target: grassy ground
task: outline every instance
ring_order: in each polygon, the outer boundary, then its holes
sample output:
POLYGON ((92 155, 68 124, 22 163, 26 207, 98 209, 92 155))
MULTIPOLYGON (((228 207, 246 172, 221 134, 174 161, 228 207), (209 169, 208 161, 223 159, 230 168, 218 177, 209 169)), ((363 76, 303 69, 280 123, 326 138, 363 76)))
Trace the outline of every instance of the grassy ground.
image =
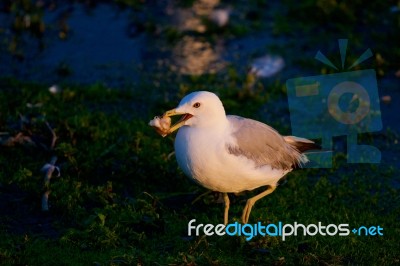
MULTIPOLYGON (((249 241, 243 236, 191 236, 187 236, 187 223, 194 218, 199 223, 221 224, 223 216, 223 205, 216 202, 214 194, 191 205, 192 200, 204 191, 187 180, 179 170, 173 155, 173 137, 161 138, 146 124, 153 115, 173 107, 186 89, 160 97, 169 88, 159 88, 157 94, 149 87, 146 94, 129 91, 112 90, 96 85, 85 88, 65 87, 59 94, 51 94, 45 86, 3 80, 2 85, 1 104, 1 131, 10 133, 1 135, 3 144, 0 151, 0 173, 1 209, 4 213, 0 218, 0 262, 4 265, 106 265, 159 264, 184 265, 207 264, 219 265, 268 264, 375 264, 388 265, 400 263, 398 190, 393 188, 393 182, 398 182, 398 170, 382 165, 346 165, 343 154, 336 154, 334 169, 301 170, 288 175, 288 182, 271 195, 256 204, 250 222, 276 223, 280 221, 284 223, 348 223, 351 229, 360 226, 382 226, 384 236, 334 236, 330 237, 314 236, 289 237, 284 242, 278 237, 256 237, 249 241), (42 193, 46 190, 40 168, 56 154, 62 176, 51 178, 49 199, 50 211, 43 213, 40 208, 42 193), (52 136, 46 121, 58 136, 53 150, 50 146, 52 136), (26 138, 5 144, 8 136, 18 136, 21 132, 26 138), (40 107, 27 108, 27 103, 41 103, 40 107), (148 107, 138 108, 141 101, 151 103, 148 107)), ((258 118, 264 115, 258 111, 263 102, 270 102, 283 95, 280 85, 271 87, 267 97, 263 91, 251 94, 231 87, 237 80, 232 76, 228 78, 211 76, 187 81, 195 91, 211 84, 222 96, 229 112, 258 118)), ((238 221, 245 201, 251 195, 232 196, 231 221, 238 221)))
MULTIPOLYGON (((277 223, 297 223, 349 224, 350 229, 366 226, 379 226, 383 228, 383 236, 358 236, 352 233, 348 236, 305 236, 289 237, 284 241, 278 237, 256 237, 247 242, 245 236, 188 236, 187 228, 189 220, 196 219, 198 223, 222 224, 223 208, 217 194, 208 195, 192 205, 192 200, 205 191, 188 180, 179 169, 172 153, 174 135, 162 139, 146 124, 152 117, 176 106, 182 96, 190 91, 209 90, 219 93, 228 112, 264 121, 275 127, 283 134, 290 134, 287 108, 280 104, 286 101, 285 85, 280 82, 250 85, 252 81, 236 71, 233 65, 223 74, 178 78, 170 73, 153 83, 142 82, 127 89, 115 90, 96 84, 88 86, 74 86, 62 85, 60 92, 53 94, 43 84, 28 84, 11 79, 0 79, 0 265, 7 265, 280 265, 387 265, 400 264, 400 243, 399 170, 385 162, 378 164, 346 164, 344 153, 335 153, 334 169, 304 169, 289 174, 287 181, 272 194, 258 202, 251 213, 250 222, 277 223), (44 173, 39 170, 55 156, 61 173, 60 178, 54 172, 49 185, 43 181, 44 173), (50 190, 49 199, 50 211, 41 211, 42 194, 50 190), (53 134, 58 138, 52 146, 53 134)), ((388 11, 395 2, 366 4, 362 1, 343 2, 331 1, 287 1, 272 19, 260 11, 269 6, 265 1, 252 1, 246 11, 252 22, 245 24, 234 20, 222 33, 234 32, 245 35, 263 27, 264 20, 273 19, 272 33, 287 38, 286 47, 276 50, 287 58, 294 58, 287 67, 315 67, 311 57, 305 59, 298 49, 309 51, 329 41, 334 48, 323 51, 330 58, 338 59, 336 38, 350 38, 351 45, 362 52, 370 46, 374 49, 373 67, 377 70, 379 78, 393 75, 399 66, 400 51, 396 41, 400 26, 399 13, 388 11)), ((377 141, 381 147, 398 155, 399 132, 384 131, 378 134, 362 136, 363 141, 377 141)), ((239 221, 242 209, 250 193, 231 197, 230 222, 239 221)), ((172 31, 170 39, 182 37, 172 31)), ((317 66, 322 73, 331 71, 317 66)), ((220 32, 211 32, 211 37, 220 32)))

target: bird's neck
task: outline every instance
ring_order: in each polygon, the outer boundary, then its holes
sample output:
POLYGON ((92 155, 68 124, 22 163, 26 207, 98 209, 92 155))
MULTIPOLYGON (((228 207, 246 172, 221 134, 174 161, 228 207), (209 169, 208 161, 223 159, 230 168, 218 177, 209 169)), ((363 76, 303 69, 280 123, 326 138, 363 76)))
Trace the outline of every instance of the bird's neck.
POLYGON ((200 128, 208 130, 212 130, 213 132, 217 132, 221 131, 222 132, 227 128, 229 124, 227 119, 225 115, 224 117, 214 117, 206 121, 203 121, 203 123, 200 123, 194 127, 199 128, 200 128))

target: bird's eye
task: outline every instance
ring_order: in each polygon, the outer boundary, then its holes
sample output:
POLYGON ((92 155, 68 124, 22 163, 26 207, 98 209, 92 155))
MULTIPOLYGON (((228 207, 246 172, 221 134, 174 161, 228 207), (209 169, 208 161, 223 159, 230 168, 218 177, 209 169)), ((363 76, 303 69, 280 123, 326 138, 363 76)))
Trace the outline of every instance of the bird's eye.
POLYGON ((199 108, 201 104, 199 102, 195 102, 197 103, 193 104, 194 109, 195 108, 199 108))

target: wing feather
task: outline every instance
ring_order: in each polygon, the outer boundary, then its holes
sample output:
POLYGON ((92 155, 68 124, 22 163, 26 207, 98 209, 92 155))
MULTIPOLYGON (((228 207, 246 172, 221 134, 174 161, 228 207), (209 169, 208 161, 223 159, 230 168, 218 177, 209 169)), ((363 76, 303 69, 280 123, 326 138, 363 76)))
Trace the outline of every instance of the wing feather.
POLYGON ((260 122, 250 119, 229 115, 227 117, 230 122, 233 131, 232 135, 236 141, 236 145, 227 145, 228 152, 236 156, 243 156, 255 162, 256 167, 260 167, 265 165, 269 165, 273 168, 286 170, 290 169, 304 161, 304 156, 294 147, 285 141, 285 140, 276 130, 269 126, 260 122))

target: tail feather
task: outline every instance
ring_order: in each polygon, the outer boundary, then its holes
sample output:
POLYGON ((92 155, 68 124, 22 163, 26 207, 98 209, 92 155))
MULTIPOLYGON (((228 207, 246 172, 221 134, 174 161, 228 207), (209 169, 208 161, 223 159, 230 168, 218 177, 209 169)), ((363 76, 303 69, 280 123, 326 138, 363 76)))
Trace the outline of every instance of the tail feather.
POLYGON ((285 136, 284 138, 287 143, 288 143, 297 149, 300 153, 304 153, 308 151, 315 150, 321 150, 321 146, 310 140, 293 136, 285 136))

